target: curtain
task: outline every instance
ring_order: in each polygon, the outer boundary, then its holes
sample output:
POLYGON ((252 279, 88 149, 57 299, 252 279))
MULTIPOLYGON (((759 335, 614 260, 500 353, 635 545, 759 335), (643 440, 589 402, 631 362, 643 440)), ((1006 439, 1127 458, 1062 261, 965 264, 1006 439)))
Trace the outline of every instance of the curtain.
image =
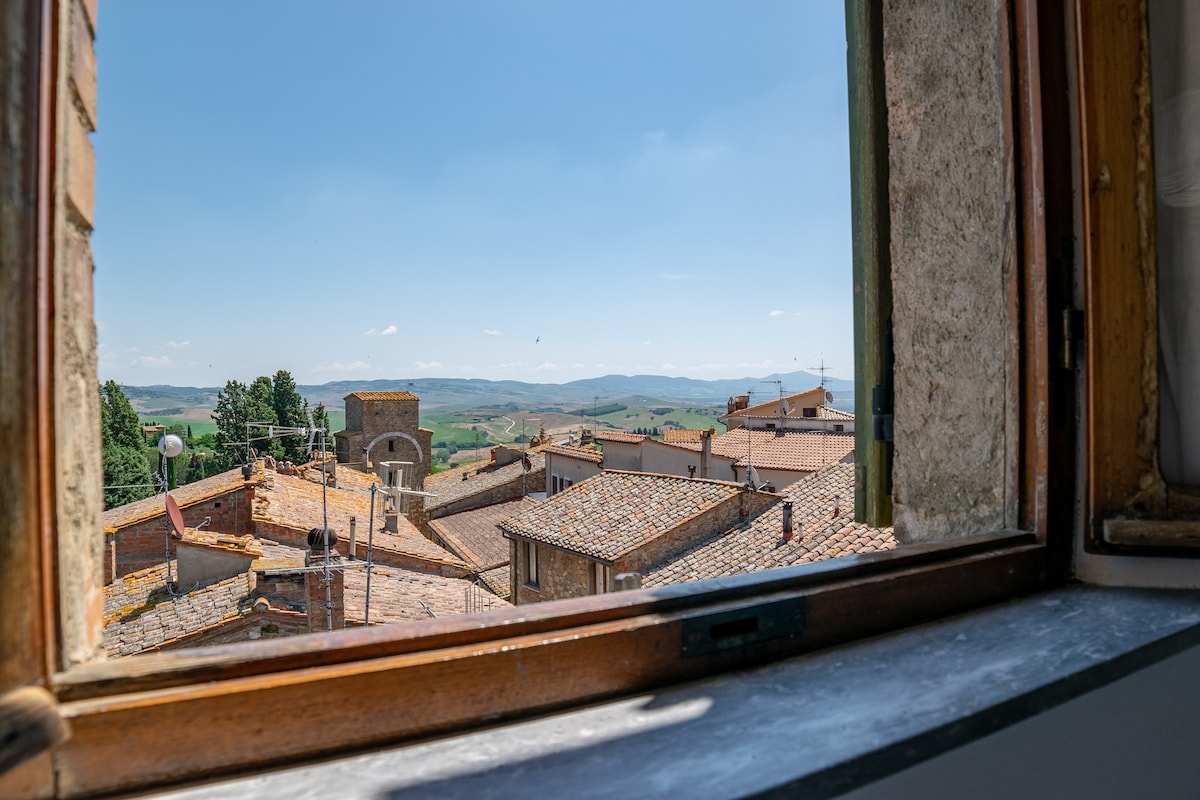
POLYGON ((1159 310, 1160 466, 1168 483, 1200 486, 1200 0, 1149 0, 1155 172, 1157 199, 1158 295, 1159 310))

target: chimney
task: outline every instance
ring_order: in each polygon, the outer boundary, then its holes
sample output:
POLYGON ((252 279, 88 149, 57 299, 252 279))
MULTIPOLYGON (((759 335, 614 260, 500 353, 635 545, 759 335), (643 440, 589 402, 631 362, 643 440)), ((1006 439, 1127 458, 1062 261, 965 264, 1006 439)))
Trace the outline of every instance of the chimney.
POLYGON ((792 501, 785 501, 783 504, 783 542, 790 541, 793 536, 793 505, 792 501))
POLYGON ((356 558, 356 517, 352 516, 349 521, 349 556, 352 560, 356 558))
POLYGON ((710 427, 710 429, 701 432, 701 451, 700 474, 700 478, 709 478, 712 448, 712 437, 715 432, 714 428, 710 427))
POLYGON ((741 502, 740 515, 743 518, 747 518, 750 516, 751 506, 751 495, 753 490, 748 484, 740 493, 740 504, 741 502))
POLYGON ((837 518, 840 514, 840 495, 834 495, 833 510, 832 517, 837 518))

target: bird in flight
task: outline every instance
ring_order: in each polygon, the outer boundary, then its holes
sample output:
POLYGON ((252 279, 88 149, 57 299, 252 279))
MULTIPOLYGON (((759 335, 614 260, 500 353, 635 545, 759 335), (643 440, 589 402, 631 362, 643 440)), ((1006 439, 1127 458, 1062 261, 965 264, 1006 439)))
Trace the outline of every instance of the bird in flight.
POLYGON ((535 340, 535 344, 538 343, 540 343, 540 336, 538 336, 535 340))

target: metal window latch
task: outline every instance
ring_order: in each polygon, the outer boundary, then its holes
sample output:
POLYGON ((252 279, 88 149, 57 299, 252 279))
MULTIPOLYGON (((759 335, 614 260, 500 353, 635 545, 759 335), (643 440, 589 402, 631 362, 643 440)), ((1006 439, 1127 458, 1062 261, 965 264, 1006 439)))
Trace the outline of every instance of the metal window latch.
POLYGON ((886 442, 893 441, 893 427, 894 417, 890 397, 885 391, 883 385, 875 385, 872 390, 872 409, 873 437, 875 441, 886 442))
POLYGON ((1080 355, 1084 338, 1084 327, 1085 319, 1083 310, 1076 308, 1065 308, 1062 313, 1062 333, 1063 337, 1062 352, 1062 366, 1066 369, 1074 370, 1079 368, 1080 355))

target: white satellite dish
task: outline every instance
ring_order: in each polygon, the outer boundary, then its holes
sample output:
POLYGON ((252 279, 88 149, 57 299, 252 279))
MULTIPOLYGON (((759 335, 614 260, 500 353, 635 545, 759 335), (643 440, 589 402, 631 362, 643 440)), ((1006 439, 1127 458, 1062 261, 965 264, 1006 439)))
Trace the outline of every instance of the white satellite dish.
POLYGON ((167 434, 160 439, 157 445, 159 452, 163 455, 169 458, 174 458, 181 454, 184 450, 184 444, 182 440, 179 436, 172 434, 167 434))

